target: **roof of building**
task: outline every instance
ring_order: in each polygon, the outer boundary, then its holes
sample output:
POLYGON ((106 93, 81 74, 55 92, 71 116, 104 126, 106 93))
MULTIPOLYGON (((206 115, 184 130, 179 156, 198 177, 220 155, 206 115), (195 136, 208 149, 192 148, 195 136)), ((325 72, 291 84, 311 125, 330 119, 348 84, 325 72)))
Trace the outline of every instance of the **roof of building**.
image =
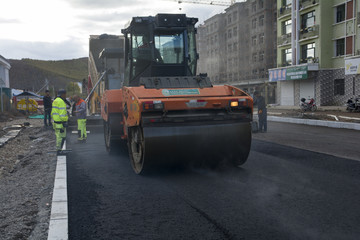
POLYGON ((0 64, 3 65, 9 69, 11 68, 11 66, 7 59, 5 58, 1 55, 0 56, 0 64))

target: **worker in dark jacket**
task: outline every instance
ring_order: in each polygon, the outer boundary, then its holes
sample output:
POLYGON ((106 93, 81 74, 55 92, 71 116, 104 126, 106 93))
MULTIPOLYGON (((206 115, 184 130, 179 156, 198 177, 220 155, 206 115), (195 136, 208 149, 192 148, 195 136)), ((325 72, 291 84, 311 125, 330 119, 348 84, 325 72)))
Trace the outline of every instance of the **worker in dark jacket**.
POLYGON ((255 98, 254 99, 254 105, 257 105, 258 109, 259 125, 259 132, 267 132, 267 110, 266 106, 265 99, 262 95, 261 97, 261 93, 257 91, 255 91, 254 94, 255 98))
POLYGON ((51 98, 49 90, 46 90, 45 92, 45 96, 43 97, 44 111, 44 125, 47 126, 52 126, 51 120, 52 102, 52 98, 51 98), (48 119, 48 123, 47 125, 47 121, 48 119))

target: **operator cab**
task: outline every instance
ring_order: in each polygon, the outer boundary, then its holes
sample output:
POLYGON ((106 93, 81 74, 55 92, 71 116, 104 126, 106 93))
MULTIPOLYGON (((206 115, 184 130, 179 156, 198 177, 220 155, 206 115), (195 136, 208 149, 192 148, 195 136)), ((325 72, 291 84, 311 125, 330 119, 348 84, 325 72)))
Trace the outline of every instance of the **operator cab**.
POLYGON ((198 20, 197 18, 187 18, 185 14, 159 14, 154 17, 134 17, 127 28, 121 30, 125 37, 125 61, 126 69, 124 86, 139 86, 141 82, 139 78, 150 77, 166 77, 195 76, 198 56, 196 49, 196 44, 195 35, 196 31, 195 26, 198 20))

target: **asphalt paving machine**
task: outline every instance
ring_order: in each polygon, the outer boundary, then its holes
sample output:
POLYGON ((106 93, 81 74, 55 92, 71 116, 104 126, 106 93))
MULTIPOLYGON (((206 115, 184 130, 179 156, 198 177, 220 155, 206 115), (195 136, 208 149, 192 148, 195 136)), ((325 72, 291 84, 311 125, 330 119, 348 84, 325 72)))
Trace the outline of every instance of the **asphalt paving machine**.
POLYGON ((108 90, 103 94, 101 104, 101 112, 104 122, 104 129, 106 148, 110 152, 119 147, 121 141, 127 143, 132 167, 137 174, 144 174, 152 167, 158 164, 177 163, 182 163, 190 161, 199 161, 215 165, 220 161, 225 160, 236 166, 244 164, 249 154, 251 143, 251 126, 253 107, 253 99, 242 90, 229 85, 219 86, 213 85, 206 74, 196 75, 197 62, 198 58, 195 39, 197 18, 190 18, 183 14, 157 14, 156 16, 142 17, 133 17, 126 28, 122 30, 125 38, 125 68, 124 81, 121 89, 108 90))

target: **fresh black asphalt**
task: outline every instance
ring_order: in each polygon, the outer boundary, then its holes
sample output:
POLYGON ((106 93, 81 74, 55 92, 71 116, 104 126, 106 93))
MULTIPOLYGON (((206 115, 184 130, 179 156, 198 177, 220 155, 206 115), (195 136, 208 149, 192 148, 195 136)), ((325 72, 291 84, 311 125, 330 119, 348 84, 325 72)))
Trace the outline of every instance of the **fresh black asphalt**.
POLYGON ((222 166, 214 170, 204 168, 162 169, 148 176, 137 176, 131 168, 127 153, 121 152, 111 155, 107 154, 104 144, 102 128, 92 127, 86 143, 78 143, 75 135, 68 135, 68 147, 74 149, 68 156, 69 238, 73 240, 84 239, 319 239, 360 239, 360 162, 253 139, 251 152, 247 163, 240 168, 222 166))

